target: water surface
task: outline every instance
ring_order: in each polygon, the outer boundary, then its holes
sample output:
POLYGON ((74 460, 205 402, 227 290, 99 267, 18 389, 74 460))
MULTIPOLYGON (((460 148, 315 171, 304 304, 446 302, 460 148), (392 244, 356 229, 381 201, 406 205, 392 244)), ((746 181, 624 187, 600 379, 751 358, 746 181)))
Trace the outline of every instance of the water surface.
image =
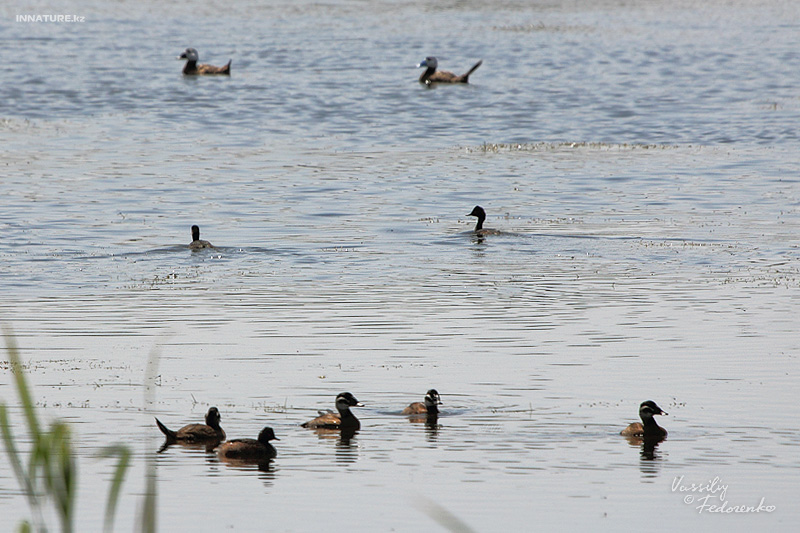
MULTIPOLYGON (((790 2, 596 3, 463 2, 446 4, 344 1, 187 4, 76 2, 70 8, 87 20, 74 24, 17 23, 14 18, 37 7, 0 6, 5 57, 0 95, 0 287, 0 317, 17 335, 40 408, 74 424, 80 470, 77 529, 98 529, 112 466, 94 456, 107 443, 123 441, 136 451, 118 514, 118 529, 132 528, 144 488, 145 458, 156 457, 160 530, 173 530, 199 519, 211 529, 413 531, 444 529, 436 520, 450 512, 475 531, 547 529, 620 530, 646 518, 664 529, 784 530, 797 519, 799 427, 787 415, 796 403, 800 269, 797 50, 798 7, 790 2), (268 468, 230 467, 202 449, 174 447, 161 454, 154 414, 172 428, 201 420, 210 405, 219 407, 228 437, 255 437, 265 424, 276 429, 278 457, 268 468), (357 410, 363 430, 350 441, 298 427, 347 389, 367 405, 357 410), (675 486, 707 483, 719 476, 730 505, 775 505, 774 512, 727 515, 698 511, 675 486), (664 407, 669 438, 652 450, 618 436, 646 398, 664 407), (423 88, 413 65, 433 53, 447 70, 462 71, 483 58, 469 86, 423 88), (189 45, 211 64, 234 59, 231 78, 183 79, 176 56, 189 45), (433 386, 443 395, 443 413, 435 426, 411 422, 397 413, 433 386), (503 233, 477 239, 468 213, 476 203, 488 210, 487 225, 503 233), (145 363, 153 350, 159 355, 152 405, 145 402, 145 363), (192 223, 218 248, 197 252, 187 250, 192 223)), ((29 515, 9 467, 0 467, 0 504, 12 524, 29 515)), ((0 391, 26 444, 16 397, 5 371, 0 391)))

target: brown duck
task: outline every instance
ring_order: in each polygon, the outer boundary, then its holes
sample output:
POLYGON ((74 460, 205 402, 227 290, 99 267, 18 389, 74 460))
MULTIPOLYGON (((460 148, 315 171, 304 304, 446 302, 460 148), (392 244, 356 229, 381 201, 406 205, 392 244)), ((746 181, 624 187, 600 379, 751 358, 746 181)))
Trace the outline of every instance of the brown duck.
POLYGON ((197 64, 199 56, 197 50, 193 48, 187 48, 177 59, 185 59, 186 63, 183 69, 183 75, 230 75, 231 59, 225 66, 219 67, 206 64, 197 64))
POLYGON ((633 423, 620 432, 620 436, 633 437, 648 439, 664 439, 667 435, 667 431, 658 425, 653 417, 655 415, 668 415, 655 402, 647 400, 640 405, 639 413, 642 423, 633 423))
POLYGON ((222 444, 219 448, 217 453, 221 459, 225 459, 245 462, 256 462, 263 461, 274 458, 277 454, 276 450, 269 441, 272 440, 280 440, 275 435, 272 427, 264 427, 259 434, 257 439, 234 439, 222 444))
POLYGON ((442 403, 438 392, 434 389, 430 389, 426 394, 424 402, 413 402, 403 410, 401 414, 406 415, 418 415, 425 414, 433 417, 437 416, 439 412, 438 405, 442 403))
POLYGON ((198 250, 210 248, 216 248, 208 241, 200 239, 200 231, 199 226, 193 225, 191 228, 192 237, 192 241, 189 245, 190 250, 198 250))
POLYGON ((417 65, 417 68, 426 67, 425 72, 419 77, 419 82, 428 85, 435 83, 468 83, 469 77, 482 63, 481 59, 468 71, 464 74, 458 75, 448 71, 437 71, 438 61, 435 57, 429 56, 417 65))
POLYGON ((210 407, 205 417, 206 424, 190 424, 183 427, 176 431, 169 429, 156 418, 155 420, 157 425, 161 431, 166 437, 168 443, 180 442, 189 443, 203 443, 211 441, 219 442, 225 440, 226 436, 224 431, 220 426, 221 415, 216 407, 210 407))
POLYGON ((365 405, 360 402, 349 392, 344 392, 337 395, 335 404, 339 414, 329 411, 327 412, 321 412, 320 416, 301 425, 301 427, 319 429, 331 429, 356 430, 360 429, 360 422, 351 411, 349 407, 362 407, 365 405))

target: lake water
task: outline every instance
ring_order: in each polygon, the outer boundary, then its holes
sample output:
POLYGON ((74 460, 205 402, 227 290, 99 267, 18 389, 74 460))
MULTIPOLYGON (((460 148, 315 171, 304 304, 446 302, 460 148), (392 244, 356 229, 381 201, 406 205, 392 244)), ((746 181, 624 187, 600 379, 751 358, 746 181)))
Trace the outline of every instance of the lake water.
MULTIPOLYGON (((156 463, 159 530, 316 531, 427 531, 634 530, 789 531, 800 518, 800 429, 795 416, 800 368, 800 76, 800 3, 787 1, 411 2, 142 2, 74 1, 57 11, 43 3, 0 5, 0 291, 0 322, 13 328, 45 418, 72 422, 79 462, 77 531, 99 530, 113 464, 95 457, 106 444, 125 442, 135 451, 117 515, 117 530, 131 531, 140 508, 148 457, 156 463), (219 407, 228 438, 255 437, 265 424, 275 428, 278 457, 266 468, 228 465, 201 449, 174 447, 156 455, 162 440, 153 416, 173 428, 201 420, 211 405, 219 407), (351 441, 298 427, 348 390, 367 406, 355 409, 363 428, 351 441), (648 398, 670 413, 658 419, 670 435, 652 450, 618 436, 648 398), (441 68, 461 73, 483 58, 468 86, 423 87, 415 64, 436 54, 441 68), (185 79, 176 58, 188 45, 197 48, 204 63, 233 63, 231 77, 185 79), (411 422, 398 411, 436 387, 444 401, 437 426, 411 422), (697 508, 706 494, 684 490, 717 479, 707 504, 774 507, 773 512, 723 514, 697 508), (476 239, 468 213, 476 203, 488 210, 487 226, 503 233, 476 239), (84 16, 83 22, 16 22, 24 14, 84 16), (218 248, 189 252, 191 224, 218 248), (158 361, 154 386, 148 388, 145 367, 152 353, 158 361)), ((0 508, 7 525, 30 516, 5 454, 0 462, 0 508)), ((29 443, 7 365, 2 366, 0 400, 9 405, 22 447, 29 443)))

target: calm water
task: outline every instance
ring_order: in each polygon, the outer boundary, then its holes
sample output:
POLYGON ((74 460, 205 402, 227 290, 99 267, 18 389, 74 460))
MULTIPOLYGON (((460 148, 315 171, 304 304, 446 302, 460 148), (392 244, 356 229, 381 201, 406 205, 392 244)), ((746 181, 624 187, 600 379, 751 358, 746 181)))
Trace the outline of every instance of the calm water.
MULTIPOLYGON (((795 2, 452 2, 350 2, 121 3, 72 1, 67 8, 0 5, 0 290, 0 321, 13 327, 45 416, 73 422, 79 455, 78 531, 99 529, 112 465, 95 457, 102 445, 123 441, 136 451, 118 512, 117 530, 132 530, 141 501, 147 457, 157 463, 159 530, 320 531, 404 531, 497 530, 629 530, 642 521, 662 530, 790 530, 800 517, 800 428, 796 421, 800 312, 800 78, 800 5, 795 2), (210 405, 219 406, 228 437, 255 437, 265 424, 276 429, 278 456, 268 469, 230 467, 202 450, 174 447, 156 456, 161 440, 153 415, 172 427, 200 421, 210 405), (347 389, 367 405, 357 410, 363 430, 349 442, 298 427, 347 389), (651 451, 618 436, 647 398, 660 403, 669 437, 651 451), (413 65, 434 53, 443 69, 462 72, 483 58, 469 86, 421 88, 413 65), (732 506, 773 505, 773 513, 701 513, 684 488, 718 479, 729 488, 707 502, 732 506), (231 78, 183 79, 176 56, 189 45, 213 65, 234 59, 231 78), (445 403, 437 427, 410 422, 398 411, 436 387, 445 403), (20 14, 70 14, 86 17, 83 23, 16 23, 20 14), (504 233, 478 240, 471 233, 475 203, 488 209, 487 225, 504 233), (219 248, 193 253, 186 248, 192 223, 219 248), (149 354, 158 353, 158 376, 147 403, 145 368, 149 354)), ((5 456, 0 462, 0 509, 8 525, 30 516, 5 456)), ((2 367, 0 399, 9 405, 23 444, 28 443, 6 365, 2 367)))

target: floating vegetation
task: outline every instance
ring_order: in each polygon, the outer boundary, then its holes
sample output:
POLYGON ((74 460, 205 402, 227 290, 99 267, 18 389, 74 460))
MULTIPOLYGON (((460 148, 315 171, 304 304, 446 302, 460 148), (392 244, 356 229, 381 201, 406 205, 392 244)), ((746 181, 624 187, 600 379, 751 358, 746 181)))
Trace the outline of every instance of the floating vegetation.
POLYGON ((492 30, 499 31, 525 33, 532 32, 565 33, 584 33, 591 32, 595 30, 594 26, 584 25, 548 25, 540 21, 535 23, 513 25, 493 26, 492 30))
MULTIPOLYGON (((681 148, 683 146, 664 144, 624 143, 619 144, 615 143, 589 142, 564 142, 558 143, 541 142, 537 143, 484 143, 480 146, 476 147, 463 147, 468 153, 483 152, 503 152, 522 151, 541 152, 574 149, 584 149, 608 151, 660 150, 668 150, 681 148)), ((691 148, 691 144, 686 146, 691 148)))
MULTIPOLYGON (((61 530, 66 533, 73 532, 75 502, 77 497, 77 466, 70 427, 66 422, 57 420, 51 423, 49 428, 44 428, 40 423, 36 405, 25 376, 26 370, 11 332, 5 327, 3 331, 8 357, 7 365, 13 377, 32 444, 26 466, 16 438, 13 433, 7 406, 0 403, 0 428, 9 461, 19 484, 27 499, 31 512, 31 521, 22 521, 17 530, 23 532, 44 532, 48 529, 43 508, 51 501, 61 524, 61 530)), ((113 531, 113 521, 121 487, 130 461, 131 451, 122 445, 104 447, 98 455, 103 458, 118 458, 109 490, 105 511, 104 531, 113 531)))

